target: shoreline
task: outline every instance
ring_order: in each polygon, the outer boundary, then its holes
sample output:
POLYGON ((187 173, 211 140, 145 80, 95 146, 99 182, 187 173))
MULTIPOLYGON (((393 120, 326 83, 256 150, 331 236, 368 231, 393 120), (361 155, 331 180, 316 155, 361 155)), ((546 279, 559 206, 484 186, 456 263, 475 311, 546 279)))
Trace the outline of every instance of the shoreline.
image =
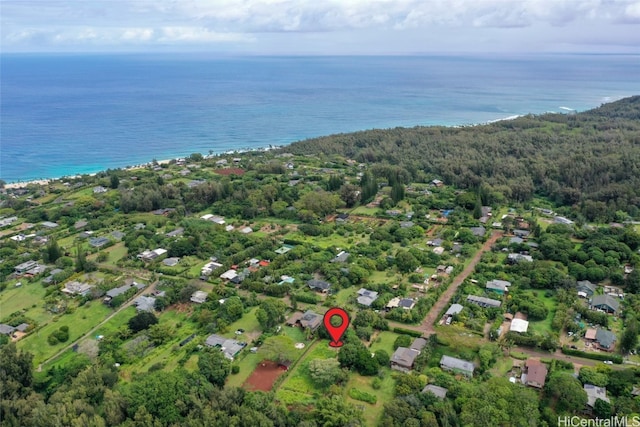
MULTIPOLYGON (((106 170, 102 169, 96 172, 86 173, 79 173, 54 177, 34 179, 22 181, 7 182, 4 186, 5 189, 14 189, 25 188, 30 185, 47 185, 55 181, 78 178, 84 175, 93 176, 106 170)), ((269 147, 248 148, 236 150, 231 150, 223 152, 208 154, 201 153, 205 159, 227 155, 238 154, 250 152, 265 152, 270 150, 283 148, 299 141, 295 141, 284 145, 275 145, 269 144, 269 147)), ((478 126, 489 125, 504 121, 510 121, 530 114, 516 114, 505 117, 472 124, 448 125, 415 125, 426 127, 439 127, 441 126, 453 128, 458 128, 478 126)), ((129 171, 144 168, 154 164, 153 160, 148 162, 126 167, 106 168, 108 169, 129 171)), ((178 157, 155 161, 156 164, 167 164, 174 160, 183 159, 189 156, 187 155, 178 157)), ((570 114, 565 109, 565 112, 556 112, 550 111, 540 114, 534 114, 537 116, 547 114, 570 114)), ((351 133, 361 132, 370 130, 378 129, 376 128, 353 131, 351 133)), ((571 112, 574 113, 577 111, 572 109, 571 112)))
MULTIPOLYGON (((7 182, 4 186, 4 190, 25 188, 31 185, 45 186, 57 181, 68 179, 76 179, 85 176, 94 176, 107 170, 102 169, 96 172, 71 174, 55 177, 34 179, 23 181, 7 182)), ((223 152, 210 154, 199 153, 206 159, 227 155, 240 154, 250 152, 264 152, 285 147, 285 145, 269 145, 268 147, 254 148, 249 148, 223 152)), ((181 159, 185 159, 190 156, 187 155, 183 156, 159 160, 152 160, 148 162, 126 167, 108 168, 106 169, 131 171, 141 169, 157 164, 157 165, 168 164, 172 161, 181 159)))

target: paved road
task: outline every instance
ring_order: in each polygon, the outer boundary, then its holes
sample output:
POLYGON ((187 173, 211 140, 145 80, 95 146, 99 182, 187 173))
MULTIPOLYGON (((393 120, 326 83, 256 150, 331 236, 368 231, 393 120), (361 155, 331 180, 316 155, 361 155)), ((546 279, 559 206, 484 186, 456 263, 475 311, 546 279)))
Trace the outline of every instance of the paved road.
POLYGON ((41 372, 42 366, 52 362, 60 356, 65 352, 71 348, 77 343, 86 338, 91 336, 96 330, 102 326, 120 312, 133 304, 135 298, 145 293, 152 293, 155 289, 158 282, 156 281, 149 286, 143 289, 134 295, 130 300, 123 304, 116 310, 102 321, 95 326, 86 333, 68 345, 63 348, 51 357, 44 361, 39 365, 37 370, 41 372))

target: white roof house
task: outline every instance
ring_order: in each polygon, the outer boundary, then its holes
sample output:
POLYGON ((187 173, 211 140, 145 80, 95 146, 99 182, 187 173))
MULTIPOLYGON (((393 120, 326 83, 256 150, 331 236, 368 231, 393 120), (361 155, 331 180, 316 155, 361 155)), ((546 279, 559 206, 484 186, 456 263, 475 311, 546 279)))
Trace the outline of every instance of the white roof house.
POLYGON ((525 320, 516 318, 511 321, 510 331, 516 332, 523 333, 527 332, 529 324, 529 322, 525 320))
POLYGON ((231 269, 229 270, 219 276, 221 278, 227 280, 231 280, 235 278, 238 274, 237 274, 236 270, 231 269))
POLYGON ((206 292, 198 290, 193 293, 190 299, 190 301, 194 302, 195 303, 201 304, 205 302, 208 295, 206 292))

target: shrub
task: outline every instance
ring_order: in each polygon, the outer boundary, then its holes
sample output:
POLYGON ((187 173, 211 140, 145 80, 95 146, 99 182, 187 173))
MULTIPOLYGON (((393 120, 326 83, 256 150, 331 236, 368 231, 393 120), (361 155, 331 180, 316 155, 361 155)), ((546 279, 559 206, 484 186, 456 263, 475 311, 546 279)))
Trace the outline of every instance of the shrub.
POLYGON ((364 392, 355 388, 351 388, 349 391, 349 396, 354 399, 360 401, 366 402, 372 404, 376 404, 377 400, 376 396, 366 392, 364 392))
POLYGON ((397 327, 392 330, 395 332, 401 334, 409 335, 413 337, 420 337, 422 336, 422 332, 397 327))
POLYGON ((377 378, 374 378, 371 385, 374 390, 378 390, 381 388, 382 384, 382 383, 381 379, 376 377, 377 378))
POLYGON ((610 360, 614 363, 619 364, 623 364, 623 359, 621 355, 615 354, 594 353, 571 349, 565 346, 562 349, 562 353, 566 354, 600 361, 610 360))
POLYGON ((233 365, 231 368, 231 373, 234 374, 238 374, 240 370, 240 367, 237 365, 233 365))

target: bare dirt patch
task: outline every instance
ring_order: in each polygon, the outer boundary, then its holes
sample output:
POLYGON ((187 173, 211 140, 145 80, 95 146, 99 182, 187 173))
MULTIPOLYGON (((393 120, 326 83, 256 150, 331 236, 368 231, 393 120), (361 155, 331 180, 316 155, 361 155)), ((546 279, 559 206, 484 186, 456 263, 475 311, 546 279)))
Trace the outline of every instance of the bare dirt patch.
POLYGON ((212 172, 222 175, 229 175, 234 174, 239 176, 244 174, 246 172, 242 169, 238 168, 226 168, 222 169, 217 169, 212 172))
POLYGON ((280 376, 286 371, 286 367, 280 366, 274 362, 265 360, 258 365, 243 385, 244 388, 251 391, 271 391, 273 385, 279 376, 280 376))

